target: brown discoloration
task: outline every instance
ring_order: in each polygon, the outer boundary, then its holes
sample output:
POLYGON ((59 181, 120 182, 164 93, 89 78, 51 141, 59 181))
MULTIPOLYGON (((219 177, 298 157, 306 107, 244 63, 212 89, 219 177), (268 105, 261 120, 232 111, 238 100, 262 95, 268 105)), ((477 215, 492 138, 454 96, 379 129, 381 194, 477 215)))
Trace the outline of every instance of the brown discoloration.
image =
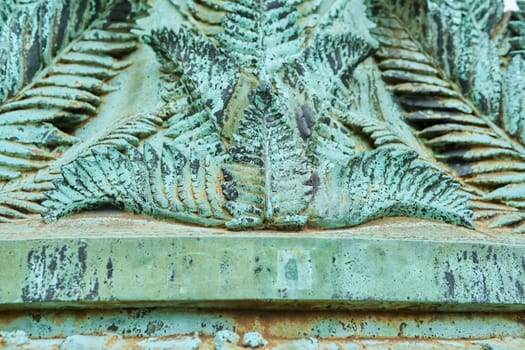
MULTIPOLYGON (((525 330, 520 323, 525 314, 511 314, 506 313, 461 315, 453 313, 373 312, 335 312, 331 311, 321 312, 298 312, 223 311, 212 314, 217 319, 231 318, 235 321, 226 328, 241 336, 248 332, 259 332, 268 342, 268 348, 302 339, 310 339, 321 344, 364 344, 373 339, 382 341, 385 346, 404 343, 413 346, 447 345, 442 340, 466 346, 474 346, 480 342, 490 343, 496 341, 490 338, 501 337, 512 344, 525 339, 525 330), (485 325, 486 333, 480 332, 475 327, 470 329, 474 324, 485 325), (453 336, 455 327, 462 327, 460 335, 453 336), (492 329, 489 324, 500 323, 499 329, 492 329), (502 333, 500 329, 507 329, 508 333, 502 333), (510 329, 521 330, 513 333, 510 329)), ((127 349, 137 349, 139 342, 148 339, 160 341, 192 339, 199 338, 201 342, 199 349, 212 349, 213 339, 219 328, 206 330, 198 327, 184 331, 194 335, 189 336, 167 330, 168 333, 158 330, 147 333, 136 333, 139 329, 128 332, 124 330, 115 332, 115 336, 107 337, 106 346, 124 341, 127 349)), ((114 318, 119 312, 107 310, 62 311, 44 315, 46 321, 56 325, 58 320, 77 315, 74 326, 76 331, 84 329, 84 334, 99 337, 108 331, 96 327, 92 320, 114 318), (88 323, 91 328, 84 328, 88 323)), ((9 329, 9 323, 14 322, 25 314, 21 313, 5 313, 0 317, 0 329, 9 329)), ((130 326, 134 322, 149 316, 159 317, 162 313, 136 311, 127 313, 130 326)), ((176 315, 193 315, 187 311, 173 310, 165 314, 174 317, 171 321, 177 320, 176 315)), ((42 336, 48 339, 60 339, 77 333, 42 336)), ((206 311, 197 311, 192 314, 202 318, 206 317, 206 311)), ((36 334, 30 335, 32 339, 37 338, 36 334)), ((237 348, 242 348, 242 340, 237 348)), ((157 318, 157 324, 163 321, 157 318)), ((182 318, 175 322, 182 322, 182 318)))

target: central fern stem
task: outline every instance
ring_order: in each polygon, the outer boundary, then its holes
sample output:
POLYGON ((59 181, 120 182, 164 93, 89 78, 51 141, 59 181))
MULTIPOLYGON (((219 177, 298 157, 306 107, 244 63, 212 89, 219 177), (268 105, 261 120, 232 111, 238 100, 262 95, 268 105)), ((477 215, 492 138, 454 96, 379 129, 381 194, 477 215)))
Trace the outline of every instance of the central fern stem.
POLYGON ((269 127, 267 121, 266 111, 264 111, 265 114, 262 119, 263 121, 263 129, 265 133, 264 150, 264 160, 265 182, 265 217, 267 222, 271 222, 273 215, 273 211, 271 198, 271 194, 272 186, 271 184, 272 176, 270 168, 271 164, 270 157, 270 145, 271 135, 269 135, 269 127))
POLYGON ((266 75, 265 68, 266 53, 264 39, 265 39, 264 30, 264 25, 266 21, 265 14, 265 0, 259 0, 258 3, 259 10, 258 12, 260 17, 259 17, 257 25, 258 25, 258 44, 259 48, 260 56, 257 63, 255 75, 259 75, 259 81, 263 81, 266 75))

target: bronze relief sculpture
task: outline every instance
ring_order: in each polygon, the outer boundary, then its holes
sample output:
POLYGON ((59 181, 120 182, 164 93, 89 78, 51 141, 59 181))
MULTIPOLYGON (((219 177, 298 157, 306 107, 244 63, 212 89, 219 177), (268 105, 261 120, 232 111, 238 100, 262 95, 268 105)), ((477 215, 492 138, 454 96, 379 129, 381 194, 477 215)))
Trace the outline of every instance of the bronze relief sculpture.
POLYGON ((0 11, 0 70, 3 77, 0 92, 0 220, 8 222, 40 213, 47 223, 77 212, 109 205, 141 215, 195 225, 226 227, 233 230, 260 229, 344 228, 385 217, 414 217, 470 227, 488 227, 522 232, 525 221, 525 159, 523 115, 525 109, 523 52, 525 25, 520 12, 504 13, 500 0, 377 0, 197 1, 168 1, 163 5, 178 16, 167 26, 144 28, 139 24, 150 8, 143 0, 10 1, 0 11), (162 102, 147 111, 115 117, 103 133, 84 132, 99 116, 112 89, 111 79, 125 73, 136 49, 154 51, 162 79, 162 102))

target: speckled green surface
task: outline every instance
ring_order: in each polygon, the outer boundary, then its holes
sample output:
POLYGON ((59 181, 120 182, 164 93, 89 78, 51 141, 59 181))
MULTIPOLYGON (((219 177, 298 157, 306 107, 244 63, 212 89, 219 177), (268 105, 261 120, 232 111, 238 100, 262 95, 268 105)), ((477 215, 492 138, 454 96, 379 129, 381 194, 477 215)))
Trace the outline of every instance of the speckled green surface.
POLYGON ((309 235, 254 232, 247 235, 233 235, 221 230, 208 230, 122 218, 115 221, 89 217, 82 221, 74 220, 34 229, 32 237, 19 237, 16 232, 26 226, 3 225, 0 248, 1 269, 0 302, 3 308, 54 307, 113 304, 145 305, 150 304, 210 306, 215 307, 255 302, 262 307, 284 307, 296 301, 305 308, 330 307, 380 309, 403 308, 455 310, 525 310, 525 243, 520 239, 510 242, 466 230, 422 222, 390 222, 389 226, 377 225, 354 230, 321 232, 309 235), (90 230, 79 231, 83 225, 91 226, 90 230))
MULTIPOLYGON (((202 339, 202 349, 213 349, 209 339, 219 331, 260 332, 270 341, 270 346, 292 346, 298 340, 322 344, 376 344, 380 350, 393 346, 412 348, 453 346, 482 347, 479 342, 518 346, 525 335, 523 320, 525 316, 525 238, 511 234, 496 236, 487 233, 417 220, 385 219, 356 229, 293 233, 270 231, 252 231, 249 235, 218 229, 208 229, 156 222, 122 214, 107 213, 103 215, 90 214, 52 224, 43 224, 37 220, 3 225, 0 231, 0 331, 24 330, 31 339, 84 335, 115 334, 130 337, 150 337, 198 334, 202 339), (31 234, 20 236, 20 230, 30 228, 31 234), (505 337, 509 339, 489 340, 496 337, 505 337), (370 338, 384 339, 375 343, 370 338)), ((67 343, 97 344, 108 339, 73 337, 67 343)), ((139 341, 120 339, 120 344, 139 341)), ((62 343, 55 339, 50 344, 62 343)))
MULTIPOLYGON (((219 331, 259 332, 269 339, 272 348, 344 349, 362 345, 371 348, 492 348, 523 345, 525 310, 525 238, 515 234, 524 231, 523 22, 523 12, 503 16, 500 0, 407 0, 341 1, 323 0, 222 2, 159 0, 141 0, 27 1, 7 0, 0 10, 0 288, 0 331, 24 330, 31 338, 72 337, 48 341, 51 347, 103 346, 107 342, 125 343, 120 336, 149 337, 194 334, 171 342, 183 346, 210 348, 222 348, 219 337, 235 339, 229 348, 237 348, 238 335, 219 331), (102 211, 45 224, 33 213, 43 213, 47 222, 107 204, 138 214, 215 229, 179 225, 102 211), (405 218, 414 217, 473 227, 477 230, 405 218), (335 230, 391 216, 396 217, 353 229, 335 230), (107 338, 100 333, 118 333, 107 338)), ((25 334, 1 332, 0 347, 28 340, 25 334)), ((145 339, 143 345, 159 344, 157 339, 145 339)))
POLYGON ((501 0, 373 0, 223 1, 216 3, 197 1, 158 0, 22 1, 8 0, 0 12, 0 202, 0 222, 24 220, 32 213, 42 213, 46 222, 104 205, 163 220, 229 228, 233 230, 268 229, 289 230, 354 226, 376 218, 394 216, 417 217, 471 227, 523 232, 525 223, 524 204, 523 42, 524 14, 520 11, 505 15, 501 0))
MULTIPOLYGON (((108 205, 160 219, 210 226, 224 226, 232 230, 263 229, 298 230, 306 227, 329 228, 354 226, 376 218, 398 216, 423 218, 472 227, 472 213, 467 206, 467 196, 460 189, 460 184, 427 161, 418 158, 417 153, 378 116, 347 111, 357 96, 349 85, 354 81, 353 72, 378 46, 368 31, 372 24, 366 20, 365 5, 360 1, 345 3, 308 1, 297 3, 264 1, 226 2, 215 5, 175 4, 179 12, 187 18, 187 28, 174 23, 170 27, 152 31, 142 39, 156 52, 163 76, 165 105, 155 113, 138 118, 134 125, 116 132, 116 139, 110 138, 63 167, 59 178, 54 182, 55 190, 48 192, 42 213, 46 223, 87 209, 108 205), (358 138, 348 133, 352 129, 362 130, 376 146, 368 155, 357 151, 358 138), (156 136, 138 147, 124 146, 130 137, 122 136, 132 130, 143 130, 141 137, 156 136), (206 23, 212 23, 215 17, 221 17, 218 33, 210 32, 206 23), (345 17, 363 16, 359 24, 345 23, 345 17)), ((379 99, 388 99, 385 92, 379 99)))

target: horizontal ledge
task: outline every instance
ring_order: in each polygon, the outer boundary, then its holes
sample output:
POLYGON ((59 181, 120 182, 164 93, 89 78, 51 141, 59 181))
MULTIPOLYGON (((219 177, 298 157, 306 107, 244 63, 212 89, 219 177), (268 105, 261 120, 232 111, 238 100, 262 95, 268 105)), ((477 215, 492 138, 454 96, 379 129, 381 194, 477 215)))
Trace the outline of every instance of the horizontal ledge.
POLYGON ((94 300, 31 302, 12 304, 0 304, 0 311, 19 311, 34 312, 38 311, 45 312, 62 309, 71 310, 124 310, 147 309, 188 310, 224 310, 251 311, 255 310, 267 312, 281 311, 294 312, 316 312, 320 311, 341 312, 427 312, 452 313, 458 312, 477 313, 496 313, 523 314, 525 310, 525 304, 482 304, 434 303, 427 303, 403 301, 392 302, 371 300, 367 301, 343 300, 294 300, 272 299, 259 300, 251 299, 239 300, 162 300, 104 301, 94 300))
POLYGON ((511 313, 405 312, 317 311, 311 312, 243 310, 213 310, 166 308, 121 309, 45 310, 0 312, 0 330, 7 331, 25 330, 33 338, 53 338, 79 334, 103 334, 108 332, 129 337, 144 337, 195 334, 212 337, 220 330, 226 329, 235 331, 240 335, 246 332, 259 331, 269 339, 291 339, 315 337, 322 339, 333 339, 353 341, 366 338, 401 340, 416 339, 468 339, 475 340, 498 337, 525 338, 525 328, 523 324, 524 313, 511 313))
POLYGON ((267 231, 234 233, 217 230, 168 224, 122 215, 95 216, 91 214, 70 219, 51 225, 45 225, 36 220, 20 224, 0 225, 0 309, 10 309, 79 307, 83 308, 155 306, 216 308, 303 309, 490 311, 525 311, 525 238, 517 235, 500 236, 425 221, 393 219, 379 221, 363 227, 339 231, 271 232, 267 231))

